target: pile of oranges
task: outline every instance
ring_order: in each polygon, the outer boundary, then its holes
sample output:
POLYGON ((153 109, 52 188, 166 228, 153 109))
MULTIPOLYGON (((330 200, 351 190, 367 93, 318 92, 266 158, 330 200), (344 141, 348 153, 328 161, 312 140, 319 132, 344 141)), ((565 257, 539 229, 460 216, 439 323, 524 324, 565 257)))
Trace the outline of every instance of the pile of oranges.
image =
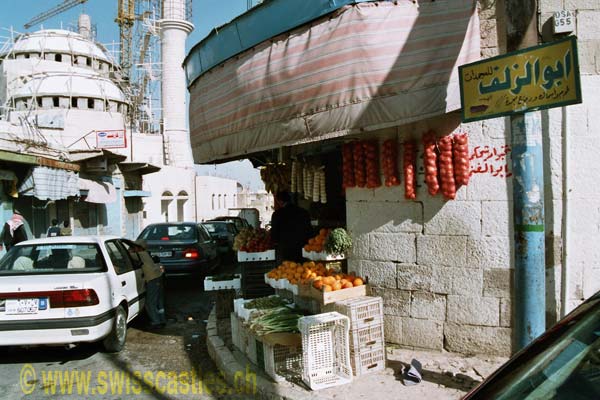
POLYGON ((322 228, 317 236, 313 238, 309 239, 308 244, 304 245, 304 250, 308 252, 322 252, 324 249, 324 244, 331 230, 330 229, 322 228))
POLYGON ((363 285, 363 280, 353 275, 339 273, 327 269, 323 263, 316 263, 313 261, 307 261, 302 264, 289 261, 284 261, 281 265, 267 273, 268 278, 277 280, 282 279, 286 279, 293 285, 302 284, 307 285, 312 283, 315 288, 326 292, 339 290, 363 285))

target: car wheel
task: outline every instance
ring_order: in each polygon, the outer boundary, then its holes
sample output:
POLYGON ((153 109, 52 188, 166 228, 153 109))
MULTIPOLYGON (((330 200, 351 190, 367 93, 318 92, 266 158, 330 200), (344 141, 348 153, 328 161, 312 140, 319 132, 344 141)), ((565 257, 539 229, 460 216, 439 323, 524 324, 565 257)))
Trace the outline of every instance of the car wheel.
POLYGON ((127 314, 123 306, 119 305, 116 309, 112 329, 108 336, 103 340, 103 346, 106 351, 111 353, 118 352, 122 350, 125 344, 127 332, 127 314))

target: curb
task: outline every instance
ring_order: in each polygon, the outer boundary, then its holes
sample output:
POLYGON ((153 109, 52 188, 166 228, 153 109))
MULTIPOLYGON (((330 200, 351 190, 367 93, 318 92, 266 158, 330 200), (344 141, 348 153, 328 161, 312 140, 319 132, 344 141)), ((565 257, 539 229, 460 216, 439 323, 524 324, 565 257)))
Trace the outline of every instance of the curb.
POLYGON ((229 350, 223 341, 218 335, 217 330, 217 322, 215 309, 214 306, 208 318, 207 327, 207 345, 209 355, 223 375, 225 381, 233 388, 239 387, 240 378, 243 378, 247 384, 254 378, 255 382, 254 394, 246 395, 250 398, 270 400, 280 399, 285 400, 329 400, 333 397, 319 395, 315 392, 303 390, 299 389, 289 382, 275 383, 271 381, 254 365, 249 361, 239 352, 229 350))

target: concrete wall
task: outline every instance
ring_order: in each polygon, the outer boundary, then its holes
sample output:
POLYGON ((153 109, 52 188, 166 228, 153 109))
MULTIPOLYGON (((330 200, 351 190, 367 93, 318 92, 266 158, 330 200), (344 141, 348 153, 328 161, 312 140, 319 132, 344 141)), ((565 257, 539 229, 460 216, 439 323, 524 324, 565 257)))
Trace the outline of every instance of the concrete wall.
POLYGON ((199 221, 207 220, 218 216, 229 215, 228 208, 235 208, 239 206, 238 200, 237 181, 223 178, 208 176, 198 176, 196 179, 197 187, 196 191, 197 195, 197 213, 199 221))
MULTIPOLYGON (((404 187, 347 190, 347 224, 355 243, 348 268, 368 278, 375 294, 384 297, 385 329, 387 341, 409 346, 459 352, 507 355, 511 353, 514 252, 512 221, 512 161, 510 157, 510 126, 507 118, 498 118, 470 124, 461 124, 459 114, 453 114, 423 122, 371 133, 380 139, 395 137, 401 142, 410 137, 420 143, 424 132, 432 128, 439 136, 456 132, 469 132, 472 169, 479 171, 472 175, 469 185, 459 189, 455 201, 444 201, 440 195, 433 197, 428 194, 424 182, 421 144, 418 157, 417 201, 404 200, 404 187)), ((598 104, 600 100, 599 62, 600 54, 600 3, 588 1, 541 1, 541 26, 547 26, 549 16, 563 7, 576 12, 584 104, 542 111, 542 125, 544 142, 545 207, 546 217, 547 325, 552 326, 561 315, 562 275, 567 277, 568 310, 600 289, 600 252, 597 244, 600 240, 600 186, 594 182, 600 171, 596 161, 600 145, 598 104)), ((497 18, 492 2, 480 2, 483 59, 505 51, 503 18, 497 18)))
POLYGON ((149 174, 144 176, 144 189, 151 192, 152 196, 144 199, 144 210, 145 216, 143 222, 144 226, 152 223, 170 221, 168 222, 183 221, 196 221, 196 200, 194 195, 195 191, 195 173, 194 169, 179 168, 168 166, 161 166, 161 170, 157 173, 149 174))

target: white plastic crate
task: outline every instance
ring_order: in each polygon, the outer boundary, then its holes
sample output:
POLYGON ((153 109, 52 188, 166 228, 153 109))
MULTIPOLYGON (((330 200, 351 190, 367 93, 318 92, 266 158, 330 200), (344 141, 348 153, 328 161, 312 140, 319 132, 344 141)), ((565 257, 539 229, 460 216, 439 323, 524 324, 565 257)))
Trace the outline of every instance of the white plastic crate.
POLYGON ((207 276, 204 280, 204 290, 207 291, 225 290, 232 289, 241 289, 241 275, 235 273, 235 278, 231 280, 215 281, 213 280, 214 276, 207 276))
POLYGON ((238 262, 247 262, 266 261, 270 261, 276 259, 275 249, 262 252, 248 252, 238 251, 237 256, 238 262))
POLYGON ((257 363, 257 344, 256 346, 257 337, 254 333, 249 330, 247 332, 248 336, 246 350, 246 354, 249 360, 256 365, 257 363))
POLYGON ((338 301, 333 304, 333 309, 349 318, 352 330, 359 329, 370 325, 383 323, 383 302, 381 297, 361 296, 361 297, 338 301))
POLYGON ((302 250, 302 255, 303 257, 313 261, 329 261, 344 260, 346 256, 342 255, 333 255, 329 254, 326 252, 321 252, 307 251, 303 249, 302 250))
POLYGON ((361 376, 370 373, 376 372, 385 369, 385 361, 386 357, 385 348, 382 344, 381 346, 368 350, 364 350, 355 353, 351 353, 351 365, 355 376, 361 376))
POLYGON ((293 295, 298 295, 298 286, 299 285, 290 283, 288 280, 285 280, 285 289, 291 292, 292 292, 293 295))
POLYGON ((376 323, 378 324, 373 324, 360 328, 350 330, 349 335, 350 351, 356 353, 363 351, 372 349, 383 346, 385 342, 384 337, 384 328, 383 323, 376 323))
POLYGON ((238 317, 238 348, 244 355, 246 352, 246 350, 248 346, 248 329, 238 317))
POLYGON ((278 383, 287 379, 290 380, 294 378, 302 376, 303 360, 303 353, 301 347, 286 346, 277 344, 273 345, 263 342, 264 365, 266 373, 278 383))
POLYGON ((246 309, 244 305, 252 300, 246 299, 234 299, 234 311, 238 317, 242 319, 243 321, 247 321, 249 319, 250 315, 254 310, 252 309, 246 309))
POLYGON ((298 327, 302 335, 303 359, 303 380, 312 390, 316 390, 345 384, 352 381, 352 371, 350 362, 349 341, 349 318, 336 312, 331 312, 299 318, 298 327))
POLYGON ((235 312, 232 312, 230 316, 232 342, 235 347, 239 349, 241 348, 240 337, 240 322, 235 312))

